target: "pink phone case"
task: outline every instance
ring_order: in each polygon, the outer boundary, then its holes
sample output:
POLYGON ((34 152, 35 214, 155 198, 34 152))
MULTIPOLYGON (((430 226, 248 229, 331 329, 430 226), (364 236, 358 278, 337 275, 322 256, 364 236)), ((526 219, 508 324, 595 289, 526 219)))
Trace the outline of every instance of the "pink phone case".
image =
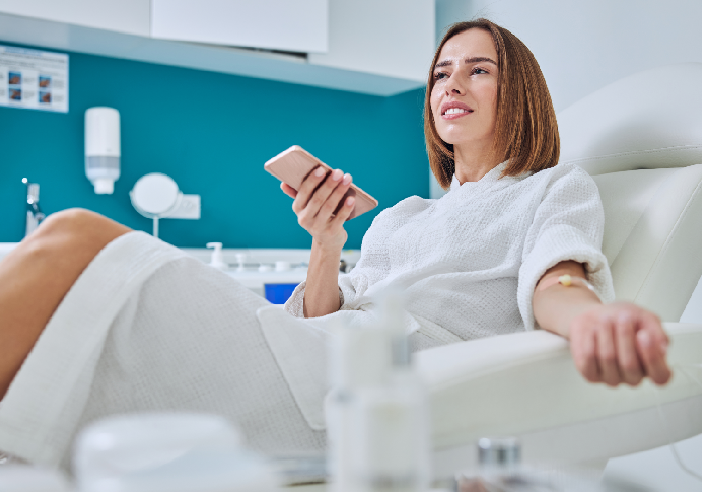
MULTIPOLYGON (((321 165, 331 173, 332 168, 300 147, 295 145, 266 162, 264 168, 275 177, 298 191, 305 177, 315 168, 321 165)), ((354 210, 349 217, 349 220, 371 210, 377 206, 379 202, 354 184, 352 184, 346 196, 355 196, 356 200, 354 210)))

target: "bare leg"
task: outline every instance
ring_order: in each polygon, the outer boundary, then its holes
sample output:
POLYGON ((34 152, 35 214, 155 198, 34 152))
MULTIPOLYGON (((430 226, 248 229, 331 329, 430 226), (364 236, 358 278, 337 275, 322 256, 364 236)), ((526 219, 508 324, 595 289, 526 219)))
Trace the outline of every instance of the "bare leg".
POLYGON ((99 214, 80 209, 72 209, 53 214, 31 235, 24 239, 0 264, 0 400, 4 397, 13 379, 64 297, 83 271, 93 259, 110 241, 132 230, 99 214))

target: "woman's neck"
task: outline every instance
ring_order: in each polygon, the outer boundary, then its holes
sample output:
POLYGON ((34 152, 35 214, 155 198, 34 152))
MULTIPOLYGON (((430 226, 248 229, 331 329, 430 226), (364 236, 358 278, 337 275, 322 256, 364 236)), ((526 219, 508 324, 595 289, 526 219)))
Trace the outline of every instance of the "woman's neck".
POLYGON ((454 161, 455 167, 454 174, 460 183, 480 181, 487 173, 502 161, 492 151, 492 143, 490 140, 489 144, 479 145, 472 144, 468 150, 465 146, 454 145, 454 161))

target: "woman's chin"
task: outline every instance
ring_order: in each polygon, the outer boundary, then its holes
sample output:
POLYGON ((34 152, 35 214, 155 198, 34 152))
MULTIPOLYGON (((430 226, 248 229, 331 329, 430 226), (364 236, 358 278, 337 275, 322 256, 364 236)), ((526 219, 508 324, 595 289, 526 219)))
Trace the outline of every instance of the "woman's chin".
POLYGON ((469 145, 474 146, 477 144, 486 144, 491 145, 492 143, 493 136, 491 132, 478 131, 476 129, 467 127, 460 127, 457 125, 452 125, 452 128, 436 129, 440 137, 445 143, 455 146, 469 145))

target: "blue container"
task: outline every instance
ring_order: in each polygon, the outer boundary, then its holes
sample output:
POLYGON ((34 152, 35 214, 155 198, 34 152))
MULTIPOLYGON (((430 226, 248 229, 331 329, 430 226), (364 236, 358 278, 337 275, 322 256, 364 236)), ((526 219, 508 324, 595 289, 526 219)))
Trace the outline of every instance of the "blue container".
POLYGON ((274 304, 284 304, 289 298, 298 284, 294 283, 295 284, 264 284, 265 294, 265 298, 274 304))

